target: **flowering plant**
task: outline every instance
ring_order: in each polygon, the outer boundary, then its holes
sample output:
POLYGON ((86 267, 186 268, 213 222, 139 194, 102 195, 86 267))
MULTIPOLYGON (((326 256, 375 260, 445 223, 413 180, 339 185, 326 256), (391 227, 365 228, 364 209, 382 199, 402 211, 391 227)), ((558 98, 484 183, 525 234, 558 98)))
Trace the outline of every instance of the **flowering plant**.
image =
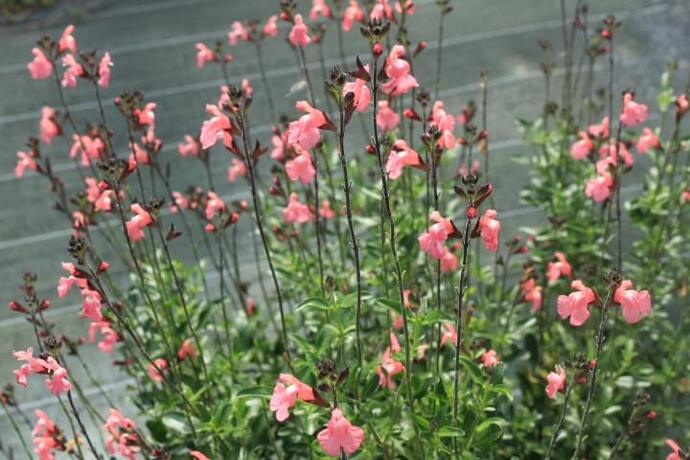
MULTIPOLYGON (((36 338, 14 354, 16 385, 26 386, 43 374, 45 387, 61 402, 62 421, 38 409, 30 448, 16 415, 26 419, 12 386, 2 391, 2 403, 27 454, 50 460, 59 452, 77 458, 397 458, 645 458, 670 453, 667 458, 690 458, 687 417, 690 321, 687 313, 689 168, 690 146, 683 129, 689 107, 686 90, 673 89, 675 66, 664 74, 657 104, 663 123, 652 126, 656 111, 632 89, 614 92, 618 21, 613 16, 589 26, 586 7, 579 1, 571 21, 563 23, 565 74, 560 102, 547 92, 540 118, 519 121, 532 178, 521 199, 544 215, 510 237, 498 195, 503 180, 489 169, 492 144, 487 115, 490 79, 479 75, 480 105, 470 101, 456 113, 440 97, 442 39, 438 41, 435 86, 430 92, 414 66, 432 48, 405 25, 418 8, 412 0, 379 0, 367 9, 358 2, 313 0, 311 10, 300 12, 293 1, 282 0, 279 12, 264 21, 232 22, 227 46, 254 46, 261 84, 234 76, 237 63, 223 42, 195 44, 197 68, 219 67, 224 83, 199 117, 199 131, 184 136, 176 147, 186 168, 197 166, 204 179, 182 188, 158 133, 158 106, 139 91, 125 91, 113 100, 120 123, 107 116, 101 91, 109 86, 117 55, 79 50, 72 25, 59 38, 40 38, 27 71, 34 80, 53 79, 62 107, 43 107, 38 132, 17 155, 16 175, 44 175, 72 229, 67 260, 56 271, 58 298, 80 293, 84 339, 63 335, 45 315, 52 301, 38 297, 35 275, 24 275, 21 298, 8 306, 31 324, 36 338), (293 106, 276 107, 261 51, 266 42, 281 35, 295 56, 299 76, 293 106), (131 413, 111 399, 80 353, 95 342, 134 383, 131 413), (41 146, 63 138, 83 181, 76 194, 62 182, 41 146), (98 110, 85 128, 73 118, 66 91, 90 84, 98 110), (608 86, 599 98, 592 70, 581 87, 579 55, 590 67, 607 60, 608 86), (341 63, 328 70, 322 54, 326 29, 337 28, 341 63), (241 186, 243 194, 226 196, 212 174, 218 159, 227 164, 227 182, 241 186), (83 373, 111 405, 105 413, 92 403, 79 375, 83 373), (258 101, 265 101, 273 125, 268 137, 254 125, 258 101), (363 46, 357 56, 344 56, 343 33, 361 34, 363 46), (322 85, 307 59, 313 47, 319 50, 322 85), (639 184, 629 200, 622 199, 628 184, 639 184)), ((545 87, 550 88, 554 69, 545 43, 545 87)), ((438 0, 440 38, 451 2, 438 0)))

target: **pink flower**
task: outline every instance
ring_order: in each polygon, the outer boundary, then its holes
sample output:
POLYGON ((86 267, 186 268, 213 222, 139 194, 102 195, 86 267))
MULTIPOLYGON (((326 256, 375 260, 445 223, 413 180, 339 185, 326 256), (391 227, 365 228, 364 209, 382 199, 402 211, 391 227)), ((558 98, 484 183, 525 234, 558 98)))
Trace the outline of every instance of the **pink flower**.
POLYGON ((197 350, 192 339, 188 338, 188 339, 184 340, 180 346, 177 353, 178 358, 182 361, 188 358, 195 359, 197 356, 197 350))
POLYGON ((331 9, 327 4, 325 0, 312 0, 312 8, 310 9, 309 18, 311 21, 315 21, 319 19, 319 17, 329 18, 332 17, 331 9))
POLYGON ((93 160, 99 160, 105 149, 105 143, 98 137, 92 137, 88 135, 83 135, 73 134, 72 138, 73 142, 69 152, 70 158, 80 157, 80 162, 82 166, 89 166, 93 160))
POLYGON ((397 127, 400 121, 400 116, 394 111, 390 107, 388 101, 379 101, 378 106, 378 111, 376 117, 377 126, 381 129, 385 131, 391 131, 397 127))
POLYGON ((55 424, 45 412, 37 409, 34 413, 38 419, 32 431, 32 443, 34 446, 34 451, 40 460, 54 460, 55 458, 53 450, 57 448, 58 444, 55 438, 58 433, 55 424))
POLYGON ((648 290, 640 291, 634 290, 632 281, 628 280, 624 280, 616 290, 614 294, 614 301, 621 305, 624 319, 630 324, 637 324, 642 318, 651 314, 651 297, 648 290))
POLYGON ((587 181, 585 192, 588 197, 592 198, 595 202, 600 203, 609 198, 611 189, 613 185, 613 177, 607 173, 587 181))
POLYGON ((101 341, 98 345, 99 349, 106 353, 112 353, 116 344, 119 340, 119 336, 116 331, 113 330, 109 322, 105 321, 101 321, 97 322, 92 322, 89 327, 88 332, 88 339, 91 343, 96 341, 96 332, 99 332, 103 337, 101 341))
POLYGON ((208 457, 199 451, 193 450, 194 451, 190 451, 190 456, 193 458, 197 460, 210 460, 209 457, 208 457))
POLYGON ((53 65, 39 48, 35 47, 31 49, 34 56, 33 60, 26 66, 32 79, 36 80, 49 78, 51 76, 53 69, 53 65))
POLYGON ((485 351, 480 357, 480 360, 484 367, 492 368, 500 363, 500 359, 496 351, 492 349, 485 351))
POLYGON ((184 141, 178 144, 178 151, 181 156, 184 157, 191 155, 195 157, 199 156, 201 150, 199 142, 190 135, 185 135, 184 141))
POLYGON ((242 176, 242 177, 246 176, 247 170, 246 163, 245 165, 244 161, 233 157, 232 161, 232 165, 228 169, 228 182, 235 182, 238 176, 242 176))
POLYGON ((72 34, 73 34, 75 27, 71 24, 65 28, 61 37, 58 42, 58 50, 61 52, 69 51, 72 53, 76 53, 77 47, 76 41, 72 34))
POLYGON ((391 389, 395 388, 396 385, 392 378, 395 375, 399 373, 404 372, 405 368, 402 362, 397 361, 393 356, 392 353, 401 351, 401 347, 395 334, 391 331, 390 336, 390 346, 385 349, 381 356, 381 364, 376 367, 376 372, 379 377, 379 386, 391 389))
POLYGON ((620 120, 625 127, 632 127, 645 122, 648 116, 648 109, 646 105, 638 103, 633 100, 635 94, 628 92, 623 95, 623 108, 620 116, 620 120))
POLYGON ((316 173, 311 154, 306 150, 299 148, 299 144, 294 145, 299 154, 292 159, 286 162, 285 167, 287 175, 291 181, 299 181, 304 184, 309 184, 314 180, 316 173))
POLYGON ((557 393, 565 390, 566 382, 566 373, 564 368, 560 366, 556 366, 556 372, 550 372, 547 376, 547 381, 546 390, 547 396, 551 399, 555 399, 557 393))
POLYGON ((18 160, 15 169, 15 177, 22 177, 27 169, 31 171, 35 171, 38 169, 38 165, 34 158, 33 154, 26 152, 22 151, 18 151, 16 154, 18 160))
POLYGON ((586 157, 592 150, 594 146, 588 135, 586 131, 580 131, 579 135, 581 139, 573 144, 571 148, 571 156, 576 160, 580 160, 586 157))
POLYGON ((300 202, 297 194, 294 192, 290 194, 289 203, 283 212, 283 217, 287 223, 306 223, 312 221, 314 217, 311 211, 307 205, 300 202))
POLYGON ((429 227, 427 231, 419 236, 418 240, 421 250, 429 254, 432 258, 440 260, 445 256, 448 251, 444 244, 448 237, 454 230, 450 219, 444 218, 437 211, 433 211, 430 216, 430 220, 436 222, 429 227))
POLYGON ((396 179, 400 177, 404 166, 417 166, 421 165, 421 158, 418 153, 411 148, 409 146, 404 140, 400 139, 395 141, 389 154, 386 166, 386 172, 391 179, 396 179))
POLYGON ((382 90, 387 94, 394 96, 404 94, 414 88, 419 86, 418 82, 410 73, 410 65, 408 61, 402 58, 406 55, 405 49, 402 45, 396 44, 392 48, 390 53, 386 60, 385 71, 389 79, 387 82, 382 85, 382 90))
POLYGON ((620 142, 617 149, 615 145, 615 140, 611 140, 610 142, 601 146, 599 150, 600 158, 608 160, 609 164, 616 165, 619 163, 618 158, 622 158, 626 166, 631 166, 635 162, 625 143, 620 142))
POLYGON ((240 21, 234 21, 231 26, 231 30, 228 34, 228 38, 230 45, 235 46, 237 43, 238 39, 242 41, 249 41, 249 32, 240 21))
POLYGON ((43 411, 39 409, 34 411, 34 413, 38 419, 32 431, 32 436, 37 436, 50 435, 56 431, 56 426, 52 419, 43 411))
POLYGON ((352 425, 350 421, 343 416, 341 410, 337 408, 332 411, 330 420, 326 428, 317 434, 317 438, 323 450, 328 456, 339 457, 342 451, 349 455, 358 450, 364 438, 364 432, 362 428, 352 425))
POLYGON ((295 14, 293 26, 288 35, 288 39, 290 43, 294 46, 298 46, 305 47, 311 43, 312 39, 309 35, 309 31, 308 26, 304 24, 302 16, 299 14, 295 14))
POLYGON ((682 453, 682 451, 680 447, 674 440, 670 439, 666 439, 665 442, 672 450, 672 454, 671 452, 665 459, 666 460, 683 460, 682 453))
POLYGON ((154 382, 159 383, 163 382, 164 378, 161 373, 167 369, 169 365, 167 360, 160 358, 155 360, 148 365, 147 372, 148 375, 154 382))
POLYGON ((444 110, 444 103, 441 101, 436 101, 433 106, 430 125, 437 127, 441 133, 441 137, 438 142, 438 145, 447 149, 454 147, 456 143, 456 139, 454 134, 455 126, 455 117, 444 110))
POLYGON ((99 322, 103 319, 101 310, 102 300, 101 296, 99 292, 88 288, 84 288, 81 290, 82 300, 82 309, 80 313, 80 317, 85 317, 95 322, 99 322))
POLYGON ((364 22, 365 15, 357 0, 350 0, 348 7, 344 10, 341 23, 343 31, 347 32, 351 30, 354 22, 364 22))
POLYGON ((55 137, 61 134, 61 130, 55 120, 56 114, 56 110, 48 106, 44 106, 41 110, 41 117, 39 123, 39 131, 41 139, 45 144, 51 144, 54 137, 55 137))
POLYGON ((246 79, 242 79, 241 86, 247 96, 251 98, 253 95, 253 88, 249 80, 245 78, 246 79))
MULTIPOLYGON (((371 101, 371 92, 365 80, 357 78, 352 82, 346 82, 343 88, 343 96, 344 96, 351 92, 354 96, 354 108, 359 112, 365 112, 368 108, 371 101)), ((368 64, 364 66, 367 72, 369 71, 369 66, 368 64)))
POLYGON ((591 136, 601 139, 608 138, 609 134, 609 117, 604 117, 600 124, 594 124, 589 126, 588 131, 591 136))
POLYGON ((210 220, 214 218, 217 213, 221 212, 226 209, 226 204, 218 194, 210 190, 207 194, 207 201, 205 211, 205 215, 206 219, 210 220))
POLYGON ((369 19, 382 19, 384 18, 392 21, 395 17, 394 14, 393 9, 390 5, 388 0, 378 0, 370 12, 369 19))
POLYGON ((334 217, 335 217, 336 214, 334 210, 330 207, 330 203, 329 200, 323 200, 319 209, 319 214, 322 218, 326 219, 330 219, 334 217))
POLYGON ((402 13, 403 9, 402 5, 404 2, 404 6, 406 13, 406 14, 410 15, 415 14, 416 10, 416 8, 413 2, 413 0, 406 0, 400 1, 400 0, 395 2, 395 9, 398 13, 402 13))
POLYGON ((271 15, 267 20, 262 30, 263 35, 266 36, 274 37, 278 36, 279 31, 278 30, 278 24, 277 26, 278 16, 276 15, 271 15))
POLYGON ((141 125, 147 125, 151 128, 155 128, 155 109, 157 108, 157 104, 153 102, 150 102, 145 104, 144 108, 137 108, 132 110, 132 114, 137 123, 141 125))
POLYGON ((62 59, 62 64, 66 69, 63 74, 62 85, 64 87, 76 87, 77 83, 77 78, 83 75, 84 73, 83 67, 76 60, 73 54, 66 54, 62 59))
POLYGON ((210 104, 206 105, 206 112, 212 115, 212 118, 203 122, 200 137, 201 144, 203 149, 208 149, 215 145, 218 140, 222 139, 225 146, 230 149, 234 148, 233 143, 233 138, 230 132, 232 129, 232 124, 228 116, 223 113, 218 106, 210 104))
POLYGON ((277 161, 282 161, 285 156, 285 150, 287 142, 288 133, 286 130, 285 132, 272 135, 272 142, 273 148, 271 152, 271 158, 277 161))
POLYGON ((501 226, 500 222, 497 219, 497 212, 492 209, 487 209, 479 220, 479 225, 480 233, 486 249, 492 252, 496 252, 498 248, 499 235, 501 226))
POLYGON ((524 293, 523 299, 527 302, 531 302, 532 306, 531 311, 535 312, 540 310, 542 306, 542 287, 536 285, 536 280, 533 278, 529 278, 521 284, 521 288, 524 293))
POLYGON ((25 361, 28 363, 22 365, 19 369, 12 372, 14 372, 17 384, 27 387, 27 378, 35 372, 45 372, 48 367, 48 365, 46 361, 40 358, 33 358, 33 348, 29 347, 24 351, 19 351, 13 352, 13 356, 19 361, 25 361))
POLYGON ((559 316, 564 319, 570 317, 570 324, 577 327, 583 325, 591 315, 588 305, 596 301, 596 296, 591 288, 586 287, 583 282, 579 280, 575 280, 571 283, 571 287, 576 290, 568 295, 560 295, 557 300, 557 308, 559 316))
POLYGON ((567 260, 564 253, 556 251, 555 255, 558 260, 557 262, 549 262, 547 265, 547 277, 550 283, 554 282, 562 276, 572 277, 572 268, 571 264, 567 260))
POLYGON ((638 152, 643 154, 648 152, 650 148, 656 149, 660 147, 660 142, 658 138, 654 132, 649 128, 645 127, 636 144, 638 152))
POLYGON ((447 322, 443 323, 445 331, 442 332, 440 342, 440 347, 443 347, 446 343, 450 343, 454 347, 458 340, 458 334, 456 329, 453 324, 447 322))
POLYGON ((253 298, 249 297, 248 297, 246 301, 245 311, 248 317, 249 316, 253 316, 256 311, 256 302, 253 298))
POLYGON ((212 62, 216 60, 216 54, 209 48, 203 43, 200 42, 195 44, 196 50, 196 64, 199 69, 203 68, 207 63, 212 62))
POLYGON ((67 371, 62 367, 51 356, 47 360, 49 367, 52 371, 50 378, 45 380, 46 387, 55 395, 58 395, 64 392, 71 390, 72 386, 68 379, 67 371))
POLYGON ((443 255, 440 260, 440 268, 442 273, 452 272, 456 270, 458 266, 458 257, 452 252, 446 249, 443 255))
POLYGON ((111 74, 111 68, 114 65, 111 58, 110 53, 106 52, 99 63, 98 68, 98 74, 99 78, 97 82, 98 85, 103 88, 107 88, 109 86, 111 74))
POLYGON ((131 240, 134 242, 141 240, 144 236, 143 229, 155 222, 149 212, 138 203, 131 204, 131 211, 136 215, 126 223, 127 232, 131 240))
POLYGON ((296 106, 297 110, 306 113, 297 120, 290 123, 288 130, 288 145, 292 146, 298 143, 302 149, 308 150, 317 145, 321 139, 320 128, 327 124, 325 113, 313 107, 306 101, 297 101, 296 106))
POLYGON ((295 377, 289 374, 280 374, 279 379, 274 388, 269 405, 271 411, 276 412, 276 418, 280 423, 289 417, 289 409, 295 405, 298 398, 306 402, 310 402, 315 400, 313 390, 310 386, 305 384, 295 377))

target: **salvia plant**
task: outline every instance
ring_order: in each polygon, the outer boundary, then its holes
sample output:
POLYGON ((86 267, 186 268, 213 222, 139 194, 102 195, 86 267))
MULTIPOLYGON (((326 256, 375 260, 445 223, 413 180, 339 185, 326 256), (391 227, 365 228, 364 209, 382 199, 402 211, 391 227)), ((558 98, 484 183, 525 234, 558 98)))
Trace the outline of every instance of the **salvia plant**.
POLYGON ((42 108, 38 132, 17 155, 16 175, 35 174, 45 177, 58 211, 72 228, 63 267, 55 267, 56 296, 81 296, 81 311, 73 319, 83 325, 84 338, 67 337, 46 316, 52 301, 37 294, 35 274, 23 275, 20 295, 8 306, 33 327, 25 349, 14 351, 16 384, 4 386, 0 399, 15 432, 0 435, 8 458, 159 458, 163 459, 306 458, 573 458, 690 458, 690 311, 688 306, 690 167, 688 77, 673 63, 663 73, 656 100, 642 100, 631 87, 616 91, 619 20, 591 18, 584 2, 562 2, 563 61, 546 41, 542 68, 546 92, 537 119, 517 121, 525 144, 517 161, 528 164, 532 180, 521 192, 522 201, 543 213, 515 235, 505 235, 500 216, 507 212, 493 193, 503 179, 490 171, 491 129, 486 122, 491 76, 478 74, 478 98, 454 112, 438 98, 442 71, 443 22, 454 5, 448 0, 421 7, 408 0, 314 2, 304 17, 292 0, 281 0, 270 19, 232 23, 227 42, 196 43, 196 66, 217 69, 225 83, 198 117, 200 129, 179 140, 178 152, 205 180, 181 188, 157 129, 157 105, 138 90, 124 91, 112 101, 103 99, 117 55, 78 48, 73 25, 59 37, 40 37, 27 70, 39 90, 56 91, 60 106, 42 108), (262 50, 268 41, 282 40, 300 72, 287 107, 271 92, 262 50), (123 410, 81 355, 94 345, 131 378, 130 404, 123 410), (22 410, 22 386, 41 380, 63 414, 22 410), (63 145, 81 178, 80 184, 65 184, 41 147, 55 142, 63 145), (97 108, 86 125, 72 116, 69 91, 77 85, 90 87, 97 108), (420 8, 438 8, 438 37, 416 37, 405 21, 420 8), (261 81, 238 80, 230 47, 253 47, 261 81), (246 188, 242 197, 222 195, 212 177, 212 156, 228 163, 227 179, 246 188), (415 58, 433 50, 425 38, 433 40, 438 62, 426 88, 417 77, 415 58), (261 93, 274 124, 270 134, 255 129, 254 93, 261 93), (324 33, 336 29, 340 63, 330 68, 323 57, 324 33), (112 406, 104 412, 92 404, 92 388, 112 406), (360 40, 359 54, 345 56, 343 41, 360 40), (105 104, 116 106, 118 118, 106 117, 105 104), (553 84, 556 69, 564 76, 560 85, 553 84), (307 61, 318 52, 318 66, 307 61))

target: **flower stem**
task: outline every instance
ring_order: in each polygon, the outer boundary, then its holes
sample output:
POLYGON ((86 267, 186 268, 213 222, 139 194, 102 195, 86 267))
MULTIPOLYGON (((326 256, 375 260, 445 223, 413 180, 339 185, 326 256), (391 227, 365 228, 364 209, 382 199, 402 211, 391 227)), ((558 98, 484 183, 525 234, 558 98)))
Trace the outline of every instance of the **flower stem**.
POLYGON ((563 407, 561 415, 552 435, 547 451, 544 458, 546 460, 550 460, 555 444, 560 433, 563 427, 567 413, 568 406, 572 390, 575 382, 571 381, 568 385, 565 395, 563 407))

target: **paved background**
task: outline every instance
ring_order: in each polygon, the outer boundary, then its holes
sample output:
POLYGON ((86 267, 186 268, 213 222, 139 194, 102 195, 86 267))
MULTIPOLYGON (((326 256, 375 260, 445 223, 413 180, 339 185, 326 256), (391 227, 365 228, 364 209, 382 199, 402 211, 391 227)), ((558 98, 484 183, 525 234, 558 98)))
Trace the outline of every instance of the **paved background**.
MULTIPOLYGON (((188 133, 198 133, 205 103, 216 99, 221 74, 215 65, 199 71, 195 66, 194 42, 224 39, 233 19, 266 18, 276 12, 278 1, 222 0, 118 0, 76 23, 79 47, 109 50, 115 62, 111 87, 104 94, 108 102, 123 89, 141 89, 149 100, 157 102, 157 133, 167 146, 163 150, 172 163, 175 189, 203 180, 203 170, 178 157, 175 145, 188 133)), ((442 96, 447 109, 456 113, 464 102, 479 96, 476 84, 480 70, 487 70, 490 77, 489 126, 492 136, 492 177, 495 181, 498 207, 506 226, 506 235, 539 217, 535 211, 519 204, 519 190, 528 182, 528 170, 512 161, 512 157, 529 153, 519 146, 514 118, 536 116, 544 102, 538 39, 547 38, 560 50, 560 14, 557 0, 462 0, 446 20, 442 96)), ((65 245, 69 234, 63 217, 52 211, 45 181, 31 174, 19 181, 13 175, 16 151, 22 147, 27 136, 35 133, 41 105, 59 106, 50 81, 31 81, 25 69, 32 45, 40 33, 58 36, 68 20, 52 28, 33 23, 3 28, 0 34, 0 187, 0 304, 18 297, 21 274, 28 270, 39 274, 39 293, 54 298, 55 282, 61 274, 60 262, 66 259, 65 245)), ((598 0, 589 6, 592 17, 614 13, 624 21, 617 43, 618 87, 635 87, 641 100, 651 101, 665 63, 676 58, 687 72, 689 60, 690 6, 685 0, 598 0)), ((427 39, 431 47, 415 61, 417 79, 428 88, 433 84, 438 13, 433 0, 418 0, 418 12, 408 20, 412 40, 427 39)), ((233 82, 250 77, 257 92, 252 117, 254 132, 270 145, 270 121, 252 46, 243 43, 231 50, 236 60, 229 66, 233 82)), ((264 46, 271 87, 279 110, 290 110, 295 95, 286 96, 297 77, 293 55, 282 40, 267 40, 264 46)), ((13 380, 11 370, 18 366, 9 353, 34 342, 30 327, 9 310, 0 309, 0 383, 13 380)), ((48 316, 57 323, 57 329, 75 337, 86 333, 87 322, 78 317, 78 297, 72 296, 62 300, 55 299, 48 316)), ((84 84, 66 93, 80 126, 97 115, 88 86, 84 84)), ((49 398, 39 378, 27 389, 19 389, 17 397, 27 411, 40 406, 56 414, 55 398, 49 398)), ((46 152, 67 184, 78 184, 78 175, 65 155, 69 147, 60 138, 46 152)), ((126 407, 122 392, 128 382, 109 366, 91 365, 94 375, 106 383, 110 397, 126 407)), ((228 157, 220 152, 214 155, 214 181, 223 195, 245 193, 225 180, 228 157)), ((353 33, 346 36, 346 56, 364 52, 364 42, 353 33)), ((335 30, 329 31, 326 38, 326 59, 338 63, 335 30)), ((14 443, 6 416, 0 413, 0 440, 14 443)), ((320 81, 316 47, 307 48, 308 60, 313 63, 312 78, 320 81)), ((113 106, 108 103, 107 118, 121 134, 123 125, 113 106)), ((86 346, 84 357, 90 363, 102 362, 103 355, 86 346)), ((255 274, 249 253, 243 259, 249 279, 255 274)), ((106 408, 106 403, 96 390, 92 390, 96 406, 106 408)), ((184 248, 175 248, 177 256, 188 257, 184 248)), ((554 54, 557 65, 562 63, 561 54, 554 54)), ((557 73, 554 91, 558 91, 560 77, 557 73)), ((115 146, 124 151, 123 138, 115 146)), ((85 387, 89 381, 79 377, 85 387)))

